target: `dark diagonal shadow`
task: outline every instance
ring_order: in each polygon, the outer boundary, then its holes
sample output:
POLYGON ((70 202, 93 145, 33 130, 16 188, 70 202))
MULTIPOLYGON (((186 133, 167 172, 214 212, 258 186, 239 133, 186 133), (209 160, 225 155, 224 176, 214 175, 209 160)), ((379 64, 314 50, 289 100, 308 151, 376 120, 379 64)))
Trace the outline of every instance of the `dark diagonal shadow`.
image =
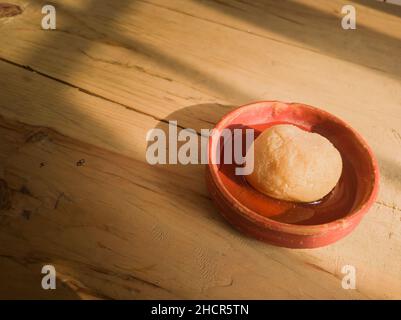
MULTIPOLYGON (((401 40, 382 33, 358 23, 357 15, 357 30, 344 30, 341 26, 341 18, 337 15, 323 12, 299 2, 286 0, 279 1, 269 0, 243 1, 238 0, 234 1, 222 0, 217 1, 209 0, 196 2, 205 6, 256 26, 278 34, 287 38, 292 42, 302 43, 305 48, 333 57, 383 72, 401 82, 401 40)), ((360 1, 355 1, 362 4, 375 1, 360 1)), ((399 8, 394 6, 393 12, 400 12, 399 8)), ((341 7, 339 7, 337 14, 341 14, 341 7)), ((371 6, 376 9, 376 5, 371 6)))
MULTIPOLYGON (((108 274, 117 275, 121 272, 113 263, 113 259, 109 260, 99 259, 98 248, 93 248, 82 261, 81 265, 77 267, 75 259, 76 255, 82 250, 82 245, 89 243, 98 243, 103 239, 99 236, 99 232, 91 228, 89 228, 75 234, 75 240, 70 242, 66 241, 52 241, 45 246, 43 250, 39 247, 31 243, 31 239, 27 238, 25 250, 35 252, 37 265, 53 264, 57 267, 61 265, 65 265, 67 269, 71 266, 75 279, 79 282, 85 282, 85 276, 88 280, 88 271, 81 271, 87 267, 93 269, 89 274, 95 279, 108 274), (53 255, 49 252, 55 252, 60 245, 68 250, 62 256, 53 255), (84 260, 90 262, 85 266, 84 260)), ((39 81, 42 76, 46 77, 43 82, 55 81, 51 87, 52 90, 46 87, 32 86, 30 80, 23 81, 17 89, 21 90, 23 94, 32 96, 32 104, 44 103, 48 106, 60 106, 67 109, 66 112, 74 116, 73 119, 80 119, 79 123, 73 124, 87 128, 92 128, 92 134, 102 136, 107 135, 111 144, 115 145, 118 150, 120 143, 119 136, 104 123, 100 123, 86 114, 84 110, 81 110, 82 106, 76 104, 66 93, 72 91, 66 90, 66 85, 72 86, 62 79, 57 79, 55 75, 46 75, 41 73, 37 76, 39 81)), ((19 224, 28 223, 34 219, 34 215, 37 214, 45 217, 45 219, 54 220, 56 224, 55 228, 52 232, 62 226, 61 221, 59 226, 56 221, 63 218, 68 211, 64 211, 59 205, 60 194, 64 198, 68 197, 68 190, 69 184, 64 185, 63 181, 58 181, 52 186, 48 186, 49 189, 46 196, 41 192, 33 188, 24 186, 20 191, 16 190, 12 192, 13 196, 10 204, 10 208, 14 207, 13 201, 23 196, 27 197, 35 198, 39 201, 45 201, 44 198, 48 198, 46 201, 54 202, 54 210, 43 209, 43 212, 30 211, 24 210, 17 215, 20 217, 19 224)), ((22 64, 17 64, 2 58, 1 63, 9 63, 15 68, 20 67, 26 69, 22 72, 30 72, 30 66, 37 65, 37 62, 46 60, 50 50, 59 48, 63 41, 63 34, 50 31, 37 31, 42 33, 43 42, 39 45, 32 47, 25 57, 22 64)), ((131 1, 120 0, 116 6, 113 6, 114 1, 96 1, 87 1, 84 6, 80 6, 80 16, 84 19, 85 14, 107 14, 108 21, 116 21, 123 11, 128 5, 132 5, 131 1)), ((70 74, 79 74, 79 72, 85 72, 77 62, 82 55, 82 51, 86 51, 93 43, 89 41, 80 41, 77 37, 77 43, 80 47, 81 51, 70 51, 75 53, 75 55, 71 55, 69 60, 59 61, 64 64, 64 70, 68 70, 70 74)), ((28 225, 29 235, 34 235, 40 239, 39 243, 46 243, 48 240, 45 235, 48 231, 40 229, 47 227, 32 223, 28 225)), ((68 33, 80 28, 79 19, 71 17, 63 20, 63 30, 68 33)), ((15 295, 22 297, 28 296, 31 299, 38 298, 41 296, 36 294, 37 290, 28 290, 28 294, 24 294, 21 290, 27 290, 23 286, 15 286, 15 291, 7 297, 15 295)), ((150 290, 154 290, 159 287, 153 283, 137 278, 133 272, 122 276, 136 283, 150 287, 150 290)), ((0 178, 7 186, 8 181, 4 180, 10 169, 8 158, 1 163, 0 178)), ((81 298, 74 292, 60 290, 56 298, 61 299, 81 298)), ((47 173, 49 179, 60 176, 57 172, 65 169, 65 163, 58 166, 55 162, 55 171, 51 171, 47 173)), ((28 7, 28 10, 37 10, 40 12, 42 6, 49 3, 44 1, 34 1, 35 3, 28 7)), ((61 3, 54 3, 58 15, 69 11, 69 7, 61 3)), ((20 175, 19 179, 25 180, 28 185, 42 183, 37 181, 30 181, 29 176, 25 176, 23 172, 16 172, 15 175, 20 175)), ((110 224, 116 224, 123 215, 110 211, 110 224)), ((94 191, 92 186, 93 195, 98 199, 102 199, 107 196, 102 188, 94 191)), ((91 287, 94 291, 96 296, 103 297, 108 297, 101 287, 91 287)), ((18 261, 20 259, 29 261, 32 256, 22 257, 12 256, 8 257, 4 251, 4 257, 18 261)), ((39 138, 50 142, 53 140, 46 138, 47 134, 39 131, 39 138)), ((5 273, 9 272, 7 264, 2 264, 2 268, 1 272, 5 273)), ((26 113, 38 111, 38 108, 31 108, 27 105, 26 113)), ((111 24, 104 27, 113 34, 113 25, 111 24)), ((47 170, 43 162, 36 170, 47 170)), ((19 153, 20 149, 12 151, 8 156, 17 156, 14 152, 19 153)), ((80 157, 78 148, 74 153, 77 157, 77 165, 80 157)), ((79 211, 79 204, 82 199, 69 199, 76 202, 79 211)), ((133 290, 130 297, 134 298, 136 293, 141 292, 133 290)), ((167 295, 174 295, 168 289, 164 289, 167 295)), ((113 292, 110 297, 117 297, 120 293, 113 292)), ((34 134, 35 140, 29 139, 30 142, 37 140, 38 135, 34 134)), ((105 225, 106 230, 112 229, 112 226, 105 225)), ((10 141, 4 140, 4 145, 8 145, 10 141)), ((13 107, 9 105, 4 105, 5 109, 13 107)), ((96 29, 91 32, 98 36, 96 29)), ((49 135, 59 135, 50 131, 49 135)), ((3 197, 2 190, 0 190, 0 196, 3 197)), ((60 231, 61 237, 65 230, 60 231)), ((0 89, 0 104, 2 92, 0 89)), ((49 150, 58 149, 55 146, 49 150)), ((134 205, 134 210, 131 214, 136 214, 134 205)), ((46 127, 42 130, 49 131, 46 127)), ((131 266, 133 271, 136 266, 131 266)), ((26 155, 20 155, 21 159, 26 155)), ((37 159, 31 159, 31 161, 37 161, 37 159)), ((7 228, 6 224, 1 228, 7 228)), ((2 243, 3 247, 8 245, 2 243)), ((68 74, 64 74, 68 79, 68 74)), ((87 93, 81 91, 83 95, 87 93)), ((123 221, 119 221, 121 226, 123 221)), ((64 250, 60 248, 60 253, 64 250)), ((117 257, 121 253, 117 252, 117 257)), ((72 175, 77 174, 75 171, 72 175)), ((25 285, 29 286, 30 282, 25 285)), ((134 117, 136 113, 132 113, 134 117)), ((87 164, 88 168, 91 164, 87 164)))
MULTIPOLYGON (((381 156, 378 157, 378 161, 380 168, 380 174, 385 178, 387 183, 389 183, 393 185, 397 191, 401 193, 401 166, 396 160, 381 156)), ((401 154, 401 150, 397 153, 401 154)))
POLYGON ((352 0, 353 3, 356 3, 372 9, 378 11, 384 12, 384 13, 398 17, 401 17, 401 6, 398 6, 394 4, 384 2, 369 0, 352 0))

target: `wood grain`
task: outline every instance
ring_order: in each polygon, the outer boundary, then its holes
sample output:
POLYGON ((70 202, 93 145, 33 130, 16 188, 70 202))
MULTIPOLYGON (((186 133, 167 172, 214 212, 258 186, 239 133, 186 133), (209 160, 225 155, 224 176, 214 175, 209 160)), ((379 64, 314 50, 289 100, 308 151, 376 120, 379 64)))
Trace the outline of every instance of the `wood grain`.
POLYGON ((358 30, 344 31, 340 26, 342 1, 255 1, 251 4, 243 1, 75 1, 54 1, 57 11, 57 29, 53 31, 40 30, 42 1, 12 1, 23 9, 22 15, 0 20, 2 43, 0 47, 0 241, 1 274, 14 274, 0 283, 9 290, 3 297, 122 298, 401 298, 401 173, 401 51, 400 8, 393 9, 391 14, 377 5, 367 6, 365 1, 354 1, 358 14, 358 30), (223 221, 211 203, 204 182, 204 168, 200 165, 183 166, 179 165, 152 166, 146 163, 146 132, 155 127, 166 129, 167 120, 177 120, 181 128, 211 128, 222 115, 241 103, 261 99, 299 101, 321 107, 343 118, 364 135, 378 157, 382 176, 378 201, 352 235, 329 247, 312 250, 291 250, 272 247, 242 236, 223 221), (55 264, 61 286, 53 294, 40 291, 40 265, 55 264), (357 270, 357 290, 341 289, 342 265, 353 264, 357 270))

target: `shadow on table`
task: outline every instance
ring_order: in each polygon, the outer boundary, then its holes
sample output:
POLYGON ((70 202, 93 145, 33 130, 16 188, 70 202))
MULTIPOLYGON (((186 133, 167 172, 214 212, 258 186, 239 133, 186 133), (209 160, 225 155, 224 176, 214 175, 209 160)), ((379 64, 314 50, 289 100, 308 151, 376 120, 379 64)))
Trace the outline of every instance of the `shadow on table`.
POLYGON ((352 3, 354 3, 368 7, 376 11, 380 11, 390 15, 392 15, 396 17, 401 17, 401 6, 389 3, 377 1, 365 0, 352 0, 352 3))
MULTIPOLYGON (((356 10, 357 20, 357 30, 343 30, 341 26, 341 9, 340 5, 333 13, 323 12, 313 7, 297 1, 284 0, 280 1, 268 0, 259 0, 246 2, 240 1, 230 2, 225 0, 221 1, 210 0, 198 2, 204 6, 235 18, 239 21, 244 21, 254 26, 284 37, 281 41, 294 43, 306 49, 310 50, 386 73, 396 80, 401 80, 401 39, 380 32, 372 28, 358 23, 358 10, 356 10)), ((357 0, 356 3, 401 17, 401 7, 367 0, 357 0)), ((256 29, 246 31, 253 32, 264 38, 263 33, 259 33, 256 29)), ((312 63, 309 67, 312 71, 314 67, 312 63)))
MULTIPOLYGON (((179 70, 184 73, 196 83, 206 83, 216 90, 246 100, 250 98, 233 86, 219 80, 171 55, 162 54, 147 45, 120 35, 112 24, 99 23, 99 25, 89 26, 82 20, 85 14, 107 15, 108 22, 118 18, 128 6, 136 6, 137 2, 126 0, 118 1, 87 1, 83 6, 76 10, 63 3, 57 3, 57 9, 59 28, 53 31, 43 31, 43 41, 40 46, 33 46, 23 59, 22 64, 17 64, 4 58, 1 63, 7 63, 16 68, 20 67, 27 73, 39 68, 34 75, 44 81, 52 81, 51 90, 44 86, 33 86, 28 77, 21 84, 22 93, 36 97, 32 101, 43 101, 48 106, 63 106, 75 119, 78 114, 80 121, 77 125, 91 130, 94 135, 107 136, 115 149, 119 149, 121 143, 117 132, 85 113, 66 93, 71 91, 71 87, 82 92, 116 104, 116 107, 126 106, 81 88, 69 82, 69 75, 85 71, 79 63, 89 48, 98 41, 128 49, 155 60, 173 70, 179 70), (39 69, 50 54, 53 48, 58 48, 65 40, 66 35, 76 38, 76 47, 69 51, 69 60, 64 62, 69 73, 63 80, 45 73, 49 71, 39 69)), ((159 286, 134 277, 132 271, 120 274, 116 273, 114 265, 108 261, 100 260, 95 249, 87 254, 85 258, 86 263, 77 264, 74 258, 85 246, 77 246, 77 244, 95 243, 99 241, 99 230, 89 228, 84 231, 77 233, 75 241, 61 244, 69 250, 61 257, 52 254, 49 248, 40 248, 29 239, 30 235, 26 235, 26 251, 35 251, 35 261, 38 265, 56 263, 74 271, 76 279, 83 282, 87 274, 80 279, 81 267, 86 273, 93 274, 95 279, 108 275, 116 276, 144 284, 155 289, 159 286)), ((206 206, 209 210, 204 211, 213 219, 220 219, 217 215, 209 214, 213 210, 206 191, 203 188, 203 170, 200 166, 180 168, 172 166, 167 169, 180 176, 184 176, 184 184, 177 184, 172 175, 165 175, 165 167, 161 173, 158 187, 164 188, 168 192, 175 188, 171 198, 178 203, 182 197, 188 197, 188 185, 195 192, 202 192, 203 203, 194 202, 193 206, 206 206), (193 175, 188 177, 188 169, 193 175)), ((54 203, 55 212, 45 210, 33 211, 21 210, 19 223, 40 239, 39 244, 44 242, 45 227, 26 221, 34 219, 36 214, 45 216, 49 214, 53 216, 63 215, 64 211, 58 206, 60 196, 65 198, 68 193, 63 186, 63 181, 58 181, 57 186, 49 187, 50 191, 46 194, 47 200, 54 203)), ((171 115, 171 119, 181 120, 186 119, 186 125, 196 124, 198 120, 210 127, 219 115, 226 113, 227 107, 215 106, 188 108, 171 115)), ((43 128, 32 128, 26 125, 27 130, 39 131, 33 137, 51 141, 53 135, 59 137, 59 133, 43 128)), ((24 186, 18 193, 29 196, 33 194, 41 201, 45 196, 35 189, 24 186)), ((78 295, 67 288, 66 291, 59 290, 58 299, 80 299, 78 295)), ((35 0, 36 7, 30 6, 20 15, 15 17, 16 22, 31 10, 38 10, 48 2, 35 0)), ((61 171, 65 169, 63 163, 56 166, 55 172, 49 173, 54 178, 62 176, 61 171)), ((89 184, 87 189, 96 192, 99 199, 109 196, 101 193, 104 189, 94 190, 89 184)), ((6 256, 10 260, 25 259, 32 260, 32 256, 16 256, 6 256)), ((77 163, 86 155, 77 149, 72 155, 77 155, 77 163)), ((17 297, 19 289, 22 297, 27 295, 23 293, 24 287, 17 287, 14 293, 17 297)), ((29 290, 30 298, 40 297, 36 290, 29 290)), ((46 108, 31 108, 36 112, 46 113, 46 108)), ((104 293, 95 287, 94 292, 102 298, 104 293)), ((83 210, 77 199, 75 211, 83 210)), ((62 232, 56 224, 51 232, 62 232)), ((10 271, 4 263, 2 271, 6 273, 10 271)), ((112 219, 122 218, 110 212, 112 219)), ((6 186, 8 181, 4 176, 0 175, 6 186)), ((21 173, 21 179, 30 180, 21 173)), ((5 170, 7 170, 7 163, 2 163, 5 170)), ((11 150, 20 147, 19 142, 11 150)), ((131 165, 135 167, 136 163, 132 160, 131 165)), ((167 288, 166 293, 173 295, 167 288)), ((109 226, 101 226, 108 230, 109 226)), ((10 141, 4 141, 5 146, 10 141)), ((82 215, 89 214, 82 211, 82 215)), ((28 115, 31 110, 27 109, 28 115)))

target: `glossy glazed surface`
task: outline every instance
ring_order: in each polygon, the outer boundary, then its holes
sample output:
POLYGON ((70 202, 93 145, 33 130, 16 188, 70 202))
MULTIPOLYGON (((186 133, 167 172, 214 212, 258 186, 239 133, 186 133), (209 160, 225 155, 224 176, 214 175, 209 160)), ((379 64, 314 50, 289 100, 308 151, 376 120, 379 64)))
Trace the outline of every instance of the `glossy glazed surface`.
MULTIPOLYGON (((269 197, 261 193, 248 184, 244 176, 235 175, 236 164, 209 164, 208 185, 213 199, 224 216, 237 227, 247 233, 268 242, 289 247, 316 247, 328 244, 338 240, 350 232, 359 222, 373 202, 377 194, 379 177, 376 160, 362 137, 346 123, 334 116, 320 109, 301 104, 266 101, 243 106, 226 115, 217 125, 214 134, 219 136, 223 129, 241 129, 253 128, 255 132, 255 138, 264 130, 273 125, 286 123, 295 125, 305 130, 318 133, 328 138, 339 151, 343 160, 343 171, 340 180, 332 192, 319 201, 312 203, 298 203, 282 201, 269 197)), ((210 142, 209 151, 211 157, 215 156, 216 150, 224 151, 227 140, 222 146, 210 142)), ((241 152, 246 153, 245 147, 241 152)))

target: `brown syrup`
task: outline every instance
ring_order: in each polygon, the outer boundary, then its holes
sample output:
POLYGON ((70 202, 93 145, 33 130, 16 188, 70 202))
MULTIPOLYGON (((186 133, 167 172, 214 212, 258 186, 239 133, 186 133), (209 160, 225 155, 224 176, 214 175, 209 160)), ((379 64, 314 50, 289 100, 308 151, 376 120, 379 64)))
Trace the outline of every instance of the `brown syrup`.
MULTIPOLYGON (((232 195, 235 198, 243 205, 261 215, 280 222, 303 225, 313 225, 326 223, 343 217, 352 211, 356 197, 357 181, 355 169, 345 154, 341 154, 343 162, 343 170, 339 181, 335 187, 330 193, 320 200, 312 203, 301 203, 278 200, 261 193, 248 184, 244 176, 235 175, 236 164, 221 164, 220 167, 221 178, 225 186, 232 195)), ((246 127, 255 129, 255 138, 263 131, 269 127, 281 123, 275 123, 266 125, 257 125, 246 127)))

